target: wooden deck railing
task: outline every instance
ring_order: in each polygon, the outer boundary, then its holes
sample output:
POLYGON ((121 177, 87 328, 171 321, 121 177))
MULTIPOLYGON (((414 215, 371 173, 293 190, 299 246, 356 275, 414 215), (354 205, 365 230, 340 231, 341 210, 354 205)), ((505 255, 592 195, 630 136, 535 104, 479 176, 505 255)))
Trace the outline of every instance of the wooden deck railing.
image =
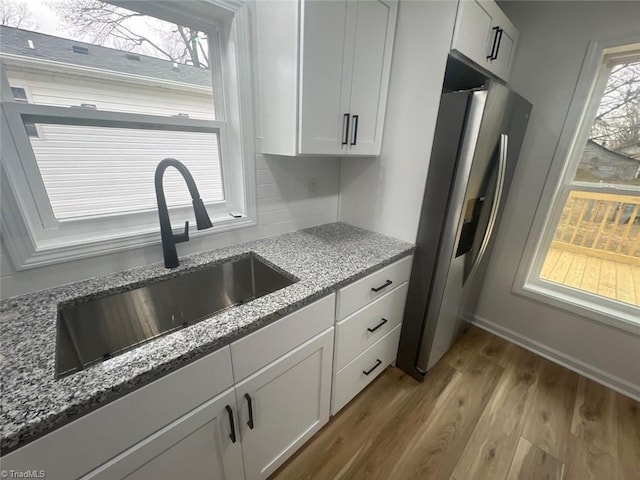
POLYGON ((559 248, 617 261, 640 265, 640 196, 615 194, 572 190, 569 195, 554 236, 553 246, 559 248))

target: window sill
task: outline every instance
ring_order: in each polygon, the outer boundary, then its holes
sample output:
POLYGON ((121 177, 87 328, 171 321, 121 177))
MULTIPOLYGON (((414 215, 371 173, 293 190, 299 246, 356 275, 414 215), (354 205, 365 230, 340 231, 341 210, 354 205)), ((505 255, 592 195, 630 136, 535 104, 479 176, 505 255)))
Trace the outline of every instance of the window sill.
POLYGON ((637 312, 638 308, 631 305, 602 297, 568 287, 555 284, 551 282, 541 280, 536 282, 530 281, 521 286, 514 285, 513 292, 534 300, 584 317, 596 322, 626 331, 640 336, 640 321, 637 312))
MULTIPOLYGON (((135 231, 130 230, 116 236, 82 239, 70 242, 49 242, 35 245, 30 242, 24 242, 24 238, 19 232, 11 231, 3 224, 3 240, 16 270, 24 270, 102 255, 160 244, 161 240, 158 224, 144 226, 135 231)), ((200 231, 196 230, 194 224, 190 228, 190 239, 202 237, 257 225, 256 219, 251 216, 236 218, 225 215, 211 217, 213 227, 209 229, 200 231)))

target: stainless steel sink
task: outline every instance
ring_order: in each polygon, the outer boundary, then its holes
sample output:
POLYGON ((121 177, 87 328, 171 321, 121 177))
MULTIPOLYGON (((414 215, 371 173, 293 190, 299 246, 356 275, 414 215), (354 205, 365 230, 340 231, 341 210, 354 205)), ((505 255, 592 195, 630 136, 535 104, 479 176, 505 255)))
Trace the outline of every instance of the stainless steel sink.
POLYGON ((252 253, 250 256, 230 261, 205 269, 139 288, 59 309, 56 354, 56 373, 58 378, 76 372, 88 366, 120 354, 154 338, 193 324, 227 308, 250 301, 295 283, 295 280, 277 271, 264 263, 252 253))

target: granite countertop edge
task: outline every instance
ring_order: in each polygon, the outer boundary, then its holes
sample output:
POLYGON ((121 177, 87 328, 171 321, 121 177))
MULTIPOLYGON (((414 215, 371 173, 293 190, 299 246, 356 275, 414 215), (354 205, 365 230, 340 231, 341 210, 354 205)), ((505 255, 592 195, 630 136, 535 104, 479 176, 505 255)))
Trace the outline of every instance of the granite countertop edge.
POLYGON ((0 449, 4 455, 74 420, 235 341, 341 288, 414 252, 413 244, 338 222, 195 254, 183 257, 179 268, 167 272, 162 264, 153 264, 0 301, 0 336, 3 348, 0 354, 0 380, 2 384, 1 432, 0 449), (195 324, 151 341, 123 354, 59 380, 54 380, 55 332, 58 306, 85 301, 168 279, 253 253, 268 264, 297 279, 296 283, 250 302, 225 310, 195 324), (29 352, 23 357, 11 354, 20 351, 29 352), (358 246, 346 256, 345 250, 358 246))

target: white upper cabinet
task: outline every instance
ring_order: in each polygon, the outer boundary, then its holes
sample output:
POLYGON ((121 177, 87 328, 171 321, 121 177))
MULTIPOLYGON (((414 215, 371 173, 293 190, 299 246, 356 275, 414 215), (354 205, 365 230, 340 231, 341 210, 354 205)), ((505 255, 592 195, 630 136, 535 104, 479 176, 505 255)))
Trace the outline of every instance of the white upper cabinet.
POLYGON ((452 43, 452 50, 456 51, 504 81, 508 81, 518 37, 518 33, 516 29, 496 3, 490 0, 460 0, 458 8, 454 33, 452 43))
POLYGON ((380 150, 397 11, 397 0, 302 0, 290 1, 281 2, 259 1, 256 6, 258 69, 262 147, 263 153, 287 155, 378 155, 380 150))
MULTIPOLYGON (((342 86, 348 84, 347 69, 343 67, 343 53, 345 48, 347 16, 347 1, 320 2, 316 1, 303 1, 305 19, 302 34, 302 51, 300 97, 300 140, 299 153, 317 153, 338 155, 342 153, 343 125, 340 112, 347 112, 349 107, 349 91, 342 86)), ((267 111, 269 118, 275 113, 267 111)))

